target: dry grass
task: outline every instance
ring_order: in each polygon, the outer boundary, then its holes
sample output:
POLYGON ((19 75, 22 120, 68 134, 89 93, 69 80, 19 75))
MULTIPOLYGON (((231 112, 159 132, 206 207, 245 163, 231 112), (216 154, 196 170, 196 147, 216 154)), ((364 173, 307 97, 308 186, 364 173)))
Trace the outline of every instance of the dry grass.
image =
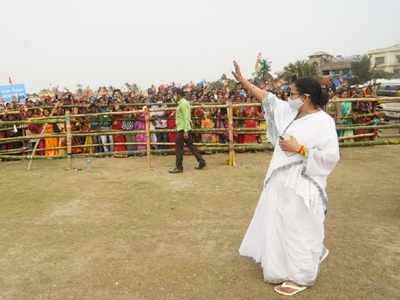
MULTIPOLYGON (((35 161, 31 172, 25 171, 27 162, 0 162, 0 299, 278 299, 270 285, 263 282, 260 267, 249 259, 238 256, 238 247, 253 213, 271 153, 238 154, 238 168, 224 166, 226 155, 207 156, 209 168, 201 172, 193 170, 194 162, 192 157, 185 157, 186 173, 178 175, 168 175, 167 170, 173 163, 173 157, 155 157, 153 161, 154 170, 146 170, 146 158, 113 159, 93 159, 89 170, 84 159, 73 162, 84 171, 65 171, 66 160, 46 161, 35 161)), ((400 291, 400 146, 382 146, 378 147, 343 149, 341 163, 330 178, 329 185, 330 204, 326 226, 326 243, 332 253, 323 266, 316 286, 299 295, 296 299, 399 299, 400 291)))

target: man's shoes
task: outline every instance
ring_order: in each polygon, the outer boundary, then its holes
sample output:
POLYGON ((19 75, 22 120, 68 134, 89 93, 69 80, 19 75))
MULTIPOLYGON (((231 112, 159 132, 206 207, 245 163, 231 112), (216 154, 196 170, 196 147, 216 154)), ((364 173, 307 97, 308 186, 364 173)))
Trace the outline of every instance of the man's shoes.
POLYGON ((171 174, 174 174, 183 173, 183 169, 174 168, 174 169, 169 170, 170 175, 171 174))
POLYGON ((205 168, 206 167, 206 163, 204 160, 202 163, 201 161, 198 165, 198 166, 195 167, 196 170, 200 170, 205 168))

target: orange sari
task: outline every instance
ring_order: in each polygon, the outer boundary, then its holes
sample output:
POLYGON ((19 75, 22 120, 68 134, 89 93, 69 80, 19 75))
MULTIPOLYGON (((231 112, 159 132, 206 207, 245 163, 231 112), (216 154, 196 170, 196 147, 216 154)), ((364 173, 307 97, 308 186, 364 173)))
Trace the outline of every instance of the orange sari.
MULTIPOLYGON (((58 138, 54 138, 52 137, 50 138, 45 138, 45 156, 48 157, 53 157, 58 155, 58 150, 56 149, 48 149, 51 148, 55 148, 59 146, 59 143, 58 138)), ((54 129, 53 124, 47 124, 45 128, 45 134, 52 134, 54 133, 54 129)))

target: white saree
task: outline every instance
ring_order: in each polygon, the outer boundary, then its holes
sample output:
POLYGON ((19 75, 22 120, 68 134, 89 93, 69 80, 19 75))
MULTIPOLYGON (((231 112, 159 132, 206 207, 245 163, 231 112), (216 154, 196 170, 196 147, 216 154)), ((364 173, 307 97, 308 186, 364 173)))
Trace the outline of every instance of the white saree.
POLYGON ((284 281, 292 281, 300 285, 310 286, 314 284, 319 271, 320 258, 324 249, 324 221, 327 208, 326 182, 327 178, 339 160, 339 152, 338 139, 334 121, 329 115, 322 111, 310 114, 294 121, 298 111, 289 106, 288 102, 279 99, 271 93, 267 93, 262 105, 266 120, 268 124, 268 138, 275 148, 264 182, 264 186, 252 219, 239 249, 241 255, 253 258, 256 262, 261 264, 265 281, 273 283, 280 283, 284 281), (294 136, 299 143, 305 145, 309 151, 307 158, 297 154, 289 154, 283 151, 277 143, 279 136, 283 134, 294 136))

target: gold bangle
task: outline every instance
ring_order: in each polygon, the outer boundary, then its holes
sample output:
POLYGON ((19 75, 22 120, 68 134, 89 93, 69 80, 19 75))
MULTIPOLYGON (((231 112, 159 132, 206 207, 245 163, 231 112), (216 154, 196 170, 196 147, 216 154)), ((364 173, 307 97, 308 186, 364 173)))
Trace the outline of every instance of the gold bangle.
POLYGON ((297 151, 297 153, 302 154, 303 150, 304 150, 304 146, 302 145, 300 145, 300 147, 297 151))
POLYGON ((303 145, 302 144, 297 152, 299 154, 305 157, 307 157, 308 152, 307 148, 303 145))
POLYGON ((304 145, 304 147, 303 150, 304 148, 303 152, 304 152, 303 156, 306 157, 308 156, 308 150, 304 145))

